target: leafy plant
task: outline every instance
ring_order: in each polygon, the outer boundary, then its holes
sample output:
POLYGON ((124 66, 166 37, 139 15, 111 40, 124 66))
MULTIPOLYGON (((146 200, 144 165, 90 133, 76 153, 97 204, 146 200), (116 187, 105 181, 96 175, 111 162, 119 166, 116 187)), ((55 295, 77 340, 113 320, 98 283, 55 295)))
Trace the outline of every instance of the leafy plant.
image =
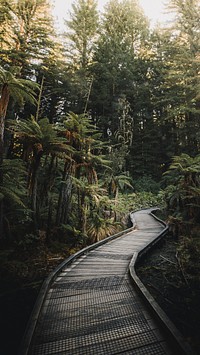
POLYGON ((120 224, 121 223, 114 222, 113 219, 111 219, 100 217, 100 215, 99 214, 95 214, 90 222, 89 227, 87 230, 87 233, 92 243, 97 242, 109 236, 114 234, 119 230, 120 224))
POLYGON ((168 185, 165 190, 165 198, 167 203, 167 207, 169 212, 173 216, 174 220, 181 217, 182 223, 178 225, 182 227, 178 232, 189 234, 192 226, 199 223, 200 211, 200 156, 198 155, 193 158, 186 154, 181 154, 183 155, 173 157, 173 161, 168 170, 164 175, 164 180, 168 185))
POLYGON ((137 178, 139 179, 133 181, 133 185, 136 192, 140 192, 144 191, 147 192, 151 192, 155 194, 159 192, 160 188, 160 183, 155 181, 150 175, 145 175, 140 178, 137 178))

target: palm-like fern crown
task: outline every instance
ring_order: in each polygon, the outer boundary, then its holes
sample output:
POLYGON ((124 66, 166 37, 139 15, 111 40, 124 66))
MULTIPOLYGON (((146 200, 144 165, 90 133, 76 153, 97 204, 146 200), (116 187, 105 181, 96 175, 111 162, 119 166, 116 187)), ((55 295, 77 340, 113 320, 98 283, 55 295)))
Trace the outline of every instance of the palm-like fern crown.
POLYGON ((36 97, 37 93, 38 85, 37 83, 29 80, 19 78, 18 79, 16 74, 12 72, 16 69, 14 68, 10 71, 6 70, 1 67, 0 68, 0 85, 1 93, 5 86, 7 86, 9 91, 9 95, 17 102, 22 106, 25 102, 29 102, 35 105, 37 101, 36 97))

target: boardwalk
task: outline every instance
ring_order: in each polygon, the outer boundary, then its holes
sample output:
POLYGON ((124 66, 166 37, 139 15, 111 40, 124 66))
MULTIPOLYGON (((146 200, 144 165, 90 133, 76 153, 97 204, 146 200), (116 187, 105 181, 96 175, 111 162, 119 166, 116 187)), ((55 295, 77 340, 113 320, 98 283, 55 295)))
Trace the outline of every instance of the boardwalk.
POLYGON ((34 355, 47 355, 100 354, 104 355, 119 354, 161 354, 171 354, 178 355, 177 349, 175 350, 164 333, 161 333, 160 328, 139 296, 129 275, 129 266, 131 259, 157 237, 164 227, 149 214, 149 210, 144 210, 133 214, 136 222, 136 229, 131 231, 120 237, 100 246, 77 259, 69 265, 64 266, 50 287, 42 307, 29 349, 23 354, 34 355))

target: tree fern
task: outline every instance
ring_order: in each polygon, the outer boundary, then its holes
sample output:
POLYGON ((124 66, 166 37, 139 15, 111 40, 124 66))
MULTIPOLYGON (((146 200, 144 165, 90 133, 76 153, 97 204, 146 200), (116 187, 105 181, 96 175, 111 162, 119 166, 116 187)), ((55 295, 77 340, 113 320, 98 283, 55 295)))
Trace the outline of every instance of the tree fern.
POLYGON ((174 157, 171 165, 166 173, 164 178, 171 182, 171 184, 165 190, 168 207, 170 211, 174 217, 178 216, 180 219, 180 215, 182 216, 182 220, 185 225, 186 231, 189 232, 187 229, 188 227, 188 223, 194 224, 199 223, 200 213, 200 155, 193 157, 186 154, 182 154, 182 155, 174 157))

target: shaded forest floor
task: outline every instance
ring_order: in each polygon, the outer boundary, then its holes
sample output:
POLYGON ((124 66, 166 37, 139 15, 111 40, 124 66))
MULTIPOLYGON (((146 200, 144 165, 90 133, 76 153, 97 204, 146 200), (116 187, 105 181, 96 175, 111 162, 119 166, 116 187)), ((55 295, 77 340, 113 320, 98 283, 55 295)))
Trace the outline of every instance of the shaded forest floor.
POLYGON ((21 250, 17 251, 7 247, 3 246, 0 251, 0 323, 1 345, 1 349, 0 353, 3 355, 18 355, 19 348, 27 323, 29 319, 42 283, 49 273, 66 258, 80 249, 71 247, 63 243, 57 243, 49 248, 42 248, 40 244, 30 253, 21 250))
MULTIPOLYGON (((28 321, 42 283, 48 274, 63 260, 80 249, 80 246, 75 248, 58 243, 51 248, 35 248, 30 256, 24 252, 22 257, 21 250, 18 255, 11 249, 7 248, 0 252, 0 314, 1 350, 3 355, 16 355, 28 321)), ((137 273, 150 292, 182 334, 192 347, 197 354, 200 354, 200 284, 193 288, 186 280, 176 256, 177 248, 177 241, 168 235, 145 260, 145 262, 141 261, 137 268, 137 273)))
POLYGON ((186 278, 182 268, 177 257, 177 249, 178 243, 172 236, 168 235, 156 248, 154 251, 149 254, 146 259, 140 261, 137 266, 137 273, 143 283, 157 302, 165 312, 192 348, 194 350, 194 354, 200 354, 200 285, 191 285, 186 278))

